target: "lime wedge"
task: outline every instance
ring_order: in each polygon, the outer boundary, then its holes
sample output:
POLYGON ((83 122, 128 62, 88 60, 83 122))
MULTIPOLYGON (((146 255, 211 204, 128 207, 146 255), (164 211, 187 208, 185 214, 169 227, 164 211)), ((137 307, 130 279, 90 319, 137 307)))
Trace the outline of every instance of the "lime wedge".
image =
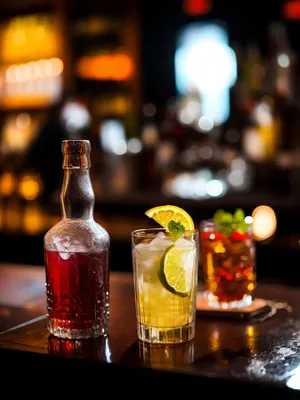
POLYGON ((185 251, 176 249, 175 245, 171 245, 173 246, 168 247, 163 256, 161 262, 159 273, 159 277, 161 282, 167 290, 171 292, 182 296, 186 296, 190 291, 192 287, 193 279, 192 279, 194 263, 194 251, 192 250, 185 251), (187 252, 191 254, 186 255, 187 252))

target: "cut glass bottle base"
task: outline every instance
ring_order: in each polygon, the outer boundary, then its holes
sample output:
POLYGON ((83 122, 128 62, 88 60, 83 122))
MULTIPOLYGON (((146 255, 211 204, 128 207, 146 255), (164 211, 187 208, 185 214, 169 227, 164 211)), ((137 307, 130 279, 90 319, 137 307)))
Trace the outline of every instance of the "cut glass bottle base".
POLYGON ((91 328, 77 329, 73 329, 64 327, 66 321, 54 319, 48 319, 47 326, 49 332, 53 335, 59 338, 68 339, 86 339, 95 338, 108 335, 105 329, 98 326, 91 328))
POLYGON ((141 323, 138 324, 138 336, 141 341, 150 343, 165 344, 171 344, 182 343, 191 340, 195 337, 195 322, 179 327, 153 327, 145 325, 141 323))

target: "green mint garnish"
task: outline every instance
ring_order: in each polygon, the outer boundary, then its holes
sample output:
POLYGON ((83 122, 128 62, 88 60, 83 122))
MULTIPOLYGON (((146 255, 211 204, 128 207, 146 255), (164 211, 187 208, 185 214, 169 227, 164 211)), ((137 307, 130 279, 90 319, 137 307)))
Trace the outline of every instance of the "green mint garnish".
POLYGON ((175 242, 177 240, 183 236, 185 232, 185 227, 179 222, 177 222, 173 220, 171 220, 168 224, 168 231, 172 234, 172 238, 173 238, 175 242))
POLYGON ((238 223, 244 222, 245 218, 245 214, 243 210, 239 208, 237 209, 236 209, 233 215, 233 222, 238 223))
POLYGON ((237 231, 242 234, 246 232, 249 226, 245 221, 245 214, 242 209, 238 208, 233 214, 227 212, 222 209, 216 211, 213 217, 213 220, 216 225, 218 225, 220 232, 228 236, 234 231, 237 231))

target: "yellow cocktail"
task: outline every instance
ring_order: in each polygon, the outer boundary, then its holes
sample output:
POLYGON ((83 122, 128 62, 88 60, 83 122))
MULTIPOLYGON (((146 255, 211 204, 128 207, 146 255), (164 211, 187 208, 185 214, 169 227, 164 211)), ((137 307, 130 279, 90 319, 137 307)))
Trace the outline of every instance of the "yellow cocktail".
POLYGON ((141 340, 153 343, 178 343, 193 339, 195 332, 195 318, 198 271, 199 245, 198 232, 194 230, 184 230, 179 236, 176 231, 172 232, 166 228, 145 230, 137 230, 132 233, 132 243, 133 263, 138 329, 138 335, 141 340))

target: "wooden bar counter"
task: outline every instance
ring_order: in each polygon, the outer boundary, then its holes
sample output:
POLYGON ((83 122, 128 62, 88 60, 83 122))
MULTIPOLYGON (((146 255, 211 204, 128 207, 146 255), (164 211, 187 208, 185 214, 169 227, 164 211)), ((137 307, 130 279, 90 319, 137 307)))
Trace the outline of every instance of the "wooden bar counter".
MULTIPOLYGON (((16 326, 5 329, 0 333, 0 379, 4 384, 12 379, 17 386, 19 382, 42 384, 97 384, 101 389, 111 381, 118 385, 118 381, 124 378, 133 385, 137 382, 133 378, 146 379, 150 391, 156 384, 153 378, 157 378, 172 391, 181 388, 189 389, 195 387, 200 394, 209 389, 209 396, 217 395, 227 389, 228 398, 243 398, 243 394, 277 394, 287 398, 299 398, 300 380, 300 289, 285 286, 259 283, 257 295, 266 299, 284 304, 273 316, 263 321, 237 320, 197 315, 195 340, 181 345, 152 345, 139 342, 137 338, 132 274, 112 271, 110 281, 111 303, 111 317, 109 333, 107 337, 94 340, 62 340, 50 335, 46 328, 46 314, 45 301, 41 291, 37 291, 40 301, 34 313, 28 314, 24 308, 24 318, 32 315, 31 321, 22 321, 16 326)), ((134 390, 131 386, 124 385, 124 395, 134 390)), ((39 285, 42 285, 43 275, 39 275, 39 285)))

